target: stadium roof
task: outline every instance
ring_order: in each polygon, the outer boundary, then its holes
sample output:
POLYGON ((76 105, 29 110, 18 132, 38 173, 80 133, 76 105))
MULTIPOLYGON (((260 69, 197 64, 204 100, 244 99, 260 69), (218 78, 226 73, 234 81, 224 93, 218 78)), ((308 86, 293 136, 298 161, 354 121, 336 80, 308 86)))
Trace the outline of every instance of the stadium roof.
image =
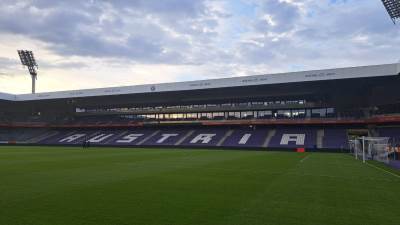
POLYGON ((12 101, 16 100, 16 97, 18 96, 14 95, 0 92, 0 100, 7 100, 12 101))
POLYGON ((151 93, 175 91, 183 91, 232 87, 249 86, 276 84, 294 83, 318 81, 361 78, 399 75, 400 69, 400 63, 398 64, 390 64, 344 68, 320 70, 273 74, 249 76, 193 81, 183 82, 167 83, 140 85, 92 89, 88 89, 67 91, 51 92, 32 94, 27 94, 13 95, 4 93, 0 93, 0 99, 12 101, 22 101, 41 100, 52 99, 75 98, 103 96, 120 95, 146 93, 151 93))

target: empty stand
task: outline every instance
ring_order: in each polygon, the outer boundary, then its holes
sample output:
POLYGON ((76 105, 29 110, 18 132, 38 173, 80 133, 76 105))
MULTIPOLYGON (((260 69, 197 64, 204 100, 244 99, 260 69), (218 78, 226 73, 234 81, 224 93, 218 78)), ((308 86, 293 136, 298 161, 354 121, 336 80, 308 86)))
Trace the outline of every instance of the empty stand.
POLYGON ((347 149, 348 147, 348 137, 347 130, 338 128, 339 129, 326 129, 324 130, 323 147, 322 145, 323 148, 332 149, 347 149))
POLYGON ((236 129, 232 134, 232 135, 227 138, 223 144, 223 146, 232 147, 262 147, 263 142, 267 136, 269 130, 265 129, 261 129, 257 130, 251 129, 236 129))
POLYGON ((378 130, 379 136, 384 137, 389 137, 390 139, 390 143, 394 146, 400 146, 400 127, 385 127, 383 128, 379 128, 378 130))
MULTIPOLYGON (((67 129, 57 129, 53 130, 37 129, 16 129, 11 131, 8 129, 0 129, 0 143, 6 143, 13 142, 31 144, 56 145, 81 145, 85 141, 90 141, 93 145, 126 146, 168 146, 197 147, 201 146, 208 147, 243 148, 274 149, 293 149, 297 148, 316 149, 348 149, 347 129, 338 129, 334 128, 330 129, 294 127, 280 128, 256 127, 210 127, 193 127, 129 128, 107 129, 103 128, 67 129)), ((393 137, 399 137, 398 129, 386 129, 381 132, 393 137)))
POLYGON ((316 148, 316 129, 308 128, 299 129, 291 128, 280 128, 276 129, 276 134, 272 137, 268 147, 273 148, 297 148, 301 147, 306 148, 312 148, 310 149, 316 148))

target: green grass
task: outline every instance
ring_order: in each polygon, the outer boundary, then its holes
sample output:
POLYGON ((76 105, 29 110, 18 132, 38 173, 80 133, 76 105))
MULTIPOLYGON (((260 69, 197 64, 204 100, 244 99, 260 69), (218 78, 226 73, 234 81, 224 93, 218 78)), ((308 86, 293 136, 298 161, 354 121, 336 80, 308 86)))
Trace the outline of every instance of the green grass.
POLYGON ((0 225, 129 225, 140 224, 149 225, 206 225, 256 225, 261 224, 348 225, 396 225, 400 224, 400 200, 399 195, 400 179, 385 172, 357 161, 345 154, 299 153, 242 151, 147 149, 94 148, 84 151, 79 148, 47 147, 0 147, 0 225))

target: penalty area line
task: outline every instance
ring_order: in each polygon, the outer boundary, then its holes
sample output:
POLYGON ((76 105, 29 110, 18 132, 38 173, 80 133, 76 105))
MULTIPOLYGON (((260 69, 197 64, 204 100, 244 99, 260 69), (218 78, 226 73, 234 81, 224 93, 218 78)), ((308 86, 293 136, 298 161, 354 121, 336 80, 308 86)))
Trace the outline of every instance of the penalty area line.
POLYGON ((367 162, 366 163, 367 165, 378 170, 382 171, 395 177, 400 178, 400 175, 396 174, 382 168, 376 166, 367 162))
POLYGON ((302 163, 306 160, 312 155, 310 154, 306 156, 299 161, 302 163))

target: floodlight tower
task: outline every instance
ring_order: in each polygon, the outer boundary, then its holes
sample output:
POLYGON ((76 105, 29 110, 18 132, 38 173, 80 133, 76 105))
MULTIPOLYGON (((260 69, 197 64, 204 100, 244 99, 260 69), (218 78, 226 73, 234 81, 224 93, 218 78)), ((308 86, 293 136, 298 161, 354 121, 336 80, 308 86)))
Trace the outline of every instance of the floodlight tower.
POLYGON ((381 0, 386 9, 394 24, 396 24, 396 21, 400 20, 400 0, 381 0))
POLYGON ((37 77, 37 73, 36 69, 38 69, 38 66, 35 60, 34 55, 32 51, 24 50, 18 50, 18 52, 21 62, 23 66, 27 66, 32 79, 32 94, 35 94, 36 84, 37 77))

